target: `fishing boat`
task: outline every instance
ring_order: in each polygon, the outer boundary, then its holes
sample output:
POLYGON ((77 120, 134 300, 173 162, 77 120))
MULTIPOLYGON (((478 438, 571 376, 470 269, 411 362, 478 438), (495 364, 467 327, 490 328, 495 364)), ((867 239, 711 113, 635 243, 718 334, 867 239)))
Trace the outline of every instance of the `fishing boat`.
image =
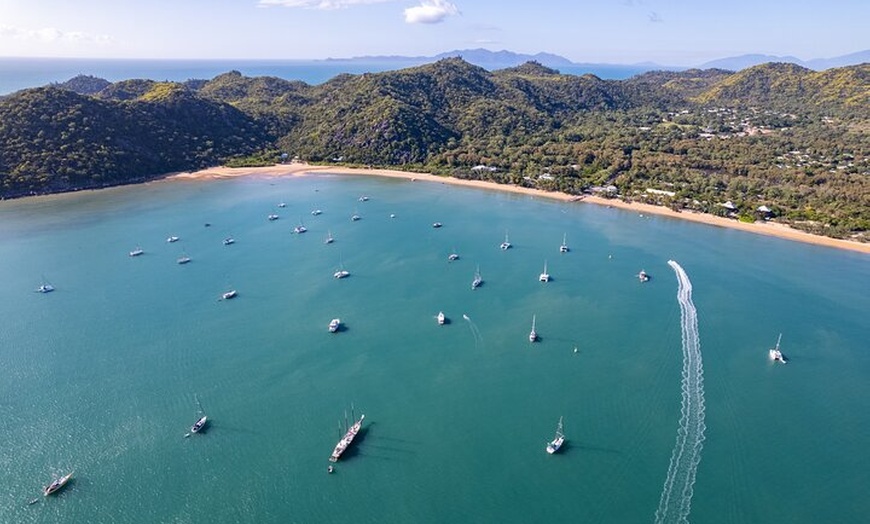
POLYGON ((550 278, 550 276, 547 270, 547 264, 545 260, 543 271, 540 275, 539 277, 539 281, 542 282, 549 282, 550 278))
POLYGON ((336 445, 329 459, 330 462, 337 462, 341 456, 349 447, 359 432, 365 417, 364 413, 346 432, 336 445))
POLYGON ((644 271, 646 270, 641 270, 638 275, 637 275, 640 282, 645 283, 643 282, 647 282, 650 280, 650 276, 644 271))
POLYGON ((565 440, 563 432, 563 426, 562 417, 560 417, 557 427, 554 439, 547 444, 546 448, 547 454, 553 454, 559 451, 563 444, 565 440))
POLYGON ((780 333, 775 347, 769 350, 769 357, 771 360, 785 364, 787 361, 780 349, 781 335, 780 333))
POLYGON ((536 330, 536 317, 537 316, 533 315, 533 320, 531 330, 529 334, 529 341, 531 342, 535 342, 538 340, 538 336, 536 330))
POLYGON ((339 318, 335 318, 330 321, 330 322, 328 326, 328 331, 331 333, 335 333, 340 329, 341 323, 341 322, 339 318))
POLYGON ((180 237, 176 236, 169 236, 166 240, 167 243, 173 243, 178 241, 180 237))
POLYGON ((478 265, 471 285, 471 289, 475 289, 481 286, 483 282, 480 272, 479 267, 478 265))
POLYGON ((235 298, 237 295, 237 291, 234 289, 229 291, 225 292, 221 295, 221 299, 224 300, 229 300, 235 298))
POLYGON ((560 253, 565 253, 569 252, 569 248, 566 242, 566 234, 563 234, 563 239, 562 244, 561 244, 559 249, 560 253))
POLYGON ((436 318, 437 318, 437 323, 440 325, 444 325, 446 321, 446 318, 442 310, 441 312, 439 312, 436 318))
POLYGON ((223 245, 227 246, 231 245, 235 243, 235 241, 233 237, 226 237, 223 241, 223 245))
POLYGON ((512 245, 509 241, 508 233, 506 232, 505 236, 505 240, 500 244, 500 248, 503 250, 511 249, 512 245))
POLYGON ((207 416, 203 415, 192 425, 190 429, 190 433, 195 434, 201 431, 208 423, 207 416))
POLYGON ((55 480, 54 480, 48 485, 43 488, 43 492, 44 496, 48 496, 53 494, 57 492, 67 485, 71 478, 74 472, 71 472, 66 475, 55 480))
POLYGON ((135 249, 129 252, 129 256, 132 257, 136 257, 141 255, 145 252, 144 251, 141 247, 136 247, 135 249))

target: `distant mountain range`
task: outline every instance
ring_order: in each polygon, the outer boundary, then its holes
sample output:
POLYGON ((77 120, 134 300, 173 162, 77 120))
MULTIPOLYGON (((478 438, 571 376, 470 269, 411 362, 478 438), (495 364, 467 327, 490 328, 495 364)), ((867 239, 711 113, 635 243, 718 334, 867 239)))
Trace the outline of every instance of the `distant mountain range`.
MULTIPOLYGON (((514 67, 530 61, 535 61, 547 67, 563 70, 578 69, 586 69, 595 70, 617 68, 630 68, 638 72, 658 70, 680 71, 690 69, 689 67, 663 65, 652 62, 629 64, 591 63, 578 63, 561 56, 549 53, 525 54, 506 51, 495 51, 480 48, 450 51, 431 56, 366 56, 347 58, 331 58, 326 61, 341 63, 366 63, 377 62, 394 64, 399 67, 408 67, 430 63, 446 58, 459 57, 468 62, 490 70, 514 67)), ((791 63, 818 71, 836 67, 842 67, 870 62, 870 49, 840 56, 828 58, 818 58, 805 61, 792 56, 779 56, 759 54, 750 54, 724 58, 711 61, 695 66, 700 69, 716 68, 733 71, 738 71, 761 64, 779 62, 791 63)))

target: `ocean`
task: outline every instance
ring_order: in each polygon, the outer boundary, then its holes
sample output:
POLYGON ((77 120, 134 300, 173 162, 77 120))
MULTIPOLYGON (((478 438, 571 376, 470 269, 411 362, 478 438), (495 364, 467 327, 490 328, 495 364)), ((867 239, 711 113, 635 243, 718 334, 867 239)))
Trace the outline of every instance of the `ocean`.
MULTIPOLYGON (((249 77, 272 76, 289 80, 300 80, 313 85, 320 84, 342 73, 357 74, 383 72, 409 66, 387 61, 313 60, 210 60, 102 59, 46 58, 16 58, 0 57, 0 95, 8 94, 22 89, 42 86, 66 81, 78 75, 89 75, 103 78, 111 82, 132 79, 145 79, 182 82, 192 79, 210 79, 234 69, 249 77)), ((642 66, 601 64, 586 66, 578 65, 559 69, 562 73, 575 75, 594 74, 604 79, 624 79, 646 71, 642 66)))
POLYGON ((409 180, 320 174, 293 178, 247 178, 207 181, 165 180, 134 186, 0 202, 0 378, 0 522, 250 523, 633 522, 862 522, 870 512, 867 437, 870 431, 869 266, 866 255, 599 206, 409 180), (347 420, 365 413, 364 429, 330 475, 327 460, 347 420), (42 497, 41 486, 73 470, 73 481, 55 496, 42 497), (563 416, 566 445, 554 456, 544 450, 563 416), (184 438, 202 408, 211 421, 205 432, 184 438), (787 365, 772 363, 767 355, 780 333, 787 365), (346 329, 330 335, 326 324, 338 316, 346 329), (473 291, 470 283, 478 266, 485 284, 473 291), (33 292, 44 281, 56 287, 53 293, 33 292), (528 341, 533 315, 540 341, 528 341), (340 266, 351 272, 347 279, 332 278, 340 266), (239 291, 234 300, 218 300, 230 288, 239 291), (642 268, 653 277, 644 284, 635 276, 642 268), (441 310, 450 321, 441 327, 434 318, 441 310), (545 263, 552 281, 538 282, 545 263), (572 251, 558 252, 564 234, 572 251), (507 233, 513 248, 498 249, 507 233))

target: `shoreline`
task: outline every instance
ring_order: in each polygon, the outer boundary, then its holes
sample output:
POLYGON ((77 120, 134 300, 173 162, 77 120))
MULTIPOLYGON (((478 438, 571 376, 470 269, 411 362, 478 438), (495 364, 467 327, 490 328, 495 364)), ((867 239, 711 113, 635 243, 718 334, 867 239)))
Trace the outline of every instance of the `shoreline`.
POLYGON ((636 202, 627 202, 617 199, 608 199, 591 195, 576 195, 476 180, 467 180, 421 173, 382 169, 353 168, 337 166, 319 166, 302 163, 293 163, 263 167, 241 168, 216 167, 193 172, 180 173, 168 176, 168 180, 209 180, 253 176, 273 177, 296 176, 319 173, 354 176, 376 176, 446 184, 515 193, 567 202, 591 203, 640 213, 667 217, 768 236, 820 246, 870 254, 870 243, 863 243, 811 234, 778 223, 746 223, 731 219, 690 211, 678 212, 666 207, 636 202))

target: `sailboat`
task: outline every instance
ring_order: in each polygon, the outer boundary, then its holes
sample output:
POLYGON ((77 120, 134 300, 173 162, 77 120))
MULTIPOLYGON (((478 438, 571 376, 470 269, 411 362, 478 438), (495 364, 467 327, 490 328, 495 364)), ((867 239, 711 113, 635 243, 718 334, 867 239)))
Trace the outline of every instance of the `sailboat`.
POLYGON ((561 244, 559 249, 560 253, 565 253, 569 252, 569 248, 566 242, 566 234, 567 233, 563 234, 563 239, 562 244, 561 244))
POLYGON ((334 242, 334 239, 330 231, 329 230, 326 238, 324 241, 325 244, 330 244, 334 242))
POLYGON ((136 257, 141 255, 144 254, 144 250, 141 247, 137 246, 136 248, 129 252, 129 256, 132 257, 136 257))
POLYGON ((537 316, 533 315, 533 319, 532 326, 531 330, 529 334, 529 341, 531 342, 535 342, 538 340, 538 336, 536 330, 536 317, 537 316))
POLYGON ((177 263, 181 265, 189 263, 192 259, 184 252, 182 252, 182 255, 177 259, 177 263))
POLYGON ((505 240, 500 245, 501 250, 506 250, 512 247, 512 245, 509 241, 508 234, 506 231, 505 236, 505 240))
POLYGON ((454 261, 459 259, 460 258, 454 247, 452 252, 448 255, 448 261, 454 261))
POLYGON ((471 285, 472 289, 475 289, 479 287, 483 282, 478 265, 471 285))
POLYGON ((437 318, 437 323, 440 325, 444 325, 446 322, 446 317, 443 312, 442 310, 441 312, 439 312, 436 318, 437 318))
POLYGON ((228 246, 234 244, 235 242, 234 238, 231 236, 227 236, 223 241, 223 245, 228 246))
MULTIPOLYGON (((346 432, 336 445, 329 459, 330 462, 337 462, 341 456, 349 447, 359 432, 365 417, 364 413, 351 427, 346 430, 346 432)), ((347 424, 346 415, 346 410, 345 413, 345 424, 347 424)), ((353 405, 352 407, 352 418, 353 416, 353 405)))
POLYGON ((200 418, 191 426, 189 434, 185 435, 186 438, 191 434, 195 434, 203 430, 207 424, 208 420, 197 397, 195 395, 195 399, 198 407, 198 414, 201 414, 200 418))
POLYGON ((66 475, 54 480, 47 486, 43 487, 43 492, 44 496, 48 496, 53 494, 62 489, 68 483, 72 476, 74 472, 71 472, 66 475))
POLYGON ((36 292, 43 293, 49 293, 55 290, 54 286, 47 281, 46 281, 44 277, 43 278, 43 282, 37 289, 36 287, 36 292))
POLYGON ((293 231, 296 234, 301 234, 307 232, 307 228, 305 227, 303 222, 301 218, 300 219, 300 224, 295 227, 293 231))
POLYGON ((543 282, 547 282, 550 280, 550 276, 547 270, 547 263, 545 260, 543 272, 541 273, 539 277, 539 281, 543 282))
POLYGON ((339 279, 345 278, 349 276, 350 275, 349 271, 345 270, 344 265, 343 267, 343 262, 340 261, 340 269, 334 272, 334 278, 339 279))
POLYGON ((781 334, 780 332, 775 348, 769 349, 769 356, 771 360, 780 362, 784 364, 788 362, 780 350, 781 334))
POLYGON ((562 446, 565 440, 563 432, 563 426, 562 417, 560 417, 557 427, 554 439, 548 443, 546 449, 547 453, 552 454, 556 453, 562 446))
POLYGON ((645 272, 646 271, 642 269, 637 276, 638 276, 638 278, 641 283, 647 282, 651 279, 650 278, 649 274, 645 272))
POLYGON ((341 321, 339 318, 335 318, 330 321, 330 322, 328 326, 328 330, 330 333, 334 333, 338 332, 341 327, 341 321))

